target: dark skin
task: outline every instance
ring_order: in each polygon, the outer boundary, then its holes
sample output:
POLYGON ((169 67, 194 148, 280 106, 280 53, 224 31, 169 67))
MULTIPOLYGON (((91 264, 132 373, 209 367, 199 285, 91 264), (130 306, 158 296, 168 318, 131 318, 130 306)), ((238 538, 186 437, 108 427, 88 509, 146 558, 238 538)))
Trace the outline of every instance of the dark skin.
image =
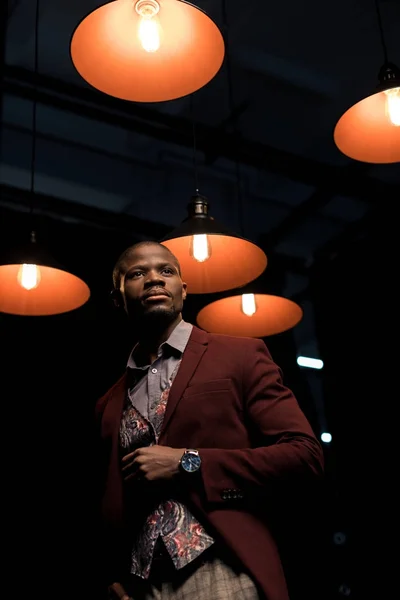
MULTIPOLYGON (((176 261, 167 249, 159 244, 139 246, 124 264, 121 274, 120 286, 116 302, 123 307, 138 333, 138 345, 140 350, 137 359, 138 363, 143 365, 152 364, 156 358, 159 346, 166 341, 176 326, 182 319, 182 309, 186 294, 186 284, 182 281, 176 261)), ((125 483, 139 478, 151 482, 171 481, 179 474, 179 462, 185 449, 154 445, 154 446, 139 448, 123 457, 122 462, 122 472, 125 483)))
MULTIPOLYGON (((182 318, 182 309, 187 287, 181 278, 176 260, 167 249, 157 244, 139 246, 124 264, 122 270, 119 290, 115 290, 114 301, 117 306, 123 307, 133 325, 138 336, 138 344, 139 352, 136 358, 138 365, 152 364, 156 359, 159 346, 168 339, 170 335, 182 318)), ((179 462, 185 449, 155 445, 138 449, 122 457, 122 472, 124 481, 128 482, 143 479, 149 482, 167 482, 177 477, 179 473, 179 462)), ((118 581, 109 586, 110 597, 119 600, 131 600, 125 589, 118 581)))

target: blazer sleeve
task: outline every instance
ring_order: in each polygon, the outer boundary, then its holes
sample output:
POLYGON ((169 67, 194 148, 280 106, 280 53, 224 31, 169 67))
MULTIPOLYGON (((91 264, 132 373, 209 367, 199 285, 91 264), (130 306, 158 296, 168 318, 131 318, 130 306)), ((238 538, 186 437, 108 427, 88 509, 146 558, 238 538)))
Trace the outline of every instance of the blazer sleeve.
POLYGON ((208 502, 217 503, 226 502, 226 495, 232 492, 234 497, 244 497, 270 493, 297 482, 303 483, 322 475, 324 466, 322 447, 317 440, 292 391, 283 384, 281 370, 274 362, 265 344, 260 340, 249 340, 250 349, 247 344, 243 344, 242 367, 243 397, 247 416, 260 442, 257 447, 238 449, 199 449, 202 461, 201 472, 205 495, 208 502))

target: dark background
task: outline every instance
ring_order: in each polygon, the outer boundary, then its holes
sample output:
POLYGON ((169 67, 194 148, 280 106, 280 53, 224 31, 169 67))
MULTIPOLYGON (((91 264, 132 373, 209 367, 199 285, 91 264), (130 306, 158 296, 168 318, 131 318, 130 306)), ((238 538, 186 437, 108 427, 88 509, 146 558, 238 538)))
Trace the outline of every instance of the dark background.
MULTIPOLYGON (((268 268, 258 284, 262 291, 290 296, 304 308, 304 320, 293 330, 264 340, 317 434, 330 431, 333 443, 324 445, 326 472, 325 483, 310 499, 288 498, 281 511, 283 548, 293 599, 389 598, 396 594, 398 439, 398 238, 397 215, 400 186, 400 165, 365 165, 342 156, 332 142, 333 124, 349 105, 373 91, 382 58, 374 2, 347 0, 327 3, 290 1, 279 4, 229 1, 228 22, 224 21, 220 1, 198 2, 217 21, 229 42, 235 93, 234 111, 228 102, 226 62, 215 80, 195 95, 201 191, 209 197, 214 216, 262 246, 269 256, 268 268), (299 369, 295 360, 300 353, 324 359, 323 371, 299 369), (241 190, 238 194, 238 164, 241 190)), ((112 267, 122 249, 140 239, 159 239, 184 218, 186 205, 193 192, 191 112, 188 98, 160 105, 137 105, 106 98, 85 84, 74 71, 67 53, 70 35, 79 18, 102 3, 42 0, 40 18, 40 61, 35 225, 40 239, 61 263, 84 278, 92 291, 88 304, 71 313, 53 317, 23 318, 0 313, 2 442, 3 586, 8 596, 37 593, 43 597, 98 598, 95 574, 96 533, 94 528, 92 470, 94 446, 91 431, 94 402, 123 371, 131 343, 124 319, 114 311, 109 298, 112 267)), ((26 240, 33 224, 28 216, 31 134, 34 3, 22 0, 4 4, 5 57, 3 61, 0 220, 0 255, 26 240)), ((400 3, 388 0, 380 2, 391 60, 400 63, 400 3)), ((198 309, 212 298, 188 295, 184 317, 194 323, 198 309)))

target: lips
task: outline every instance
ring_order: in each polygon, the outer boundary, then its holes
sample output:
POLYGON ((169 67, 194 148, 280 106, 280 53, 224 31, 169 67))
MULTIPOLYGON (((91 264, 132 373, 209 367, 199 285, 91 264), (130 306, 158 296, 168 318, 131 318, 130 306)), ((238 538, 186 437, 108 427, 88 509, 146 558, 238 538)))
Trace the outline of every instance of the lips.
POLYGON ((162 289, 158 290, 156 289, 157 290, 152 290, 146 294, 144 295, 143 300, 149 300, 153 299, 169 297, 169 295, 166 291, 162 289))

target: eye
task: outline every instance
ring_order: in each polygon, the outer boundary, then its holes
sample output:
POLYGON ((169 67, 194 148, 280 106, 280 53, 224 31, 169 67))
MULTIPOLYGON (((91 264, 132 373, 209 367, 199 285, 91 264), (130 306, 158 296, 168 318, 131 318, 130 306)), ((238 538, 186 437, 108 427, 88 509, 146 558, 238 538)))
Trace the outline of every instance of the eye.
POLYGON ((128 273, 127 277, 129 278, 127 279, 137 278, 143 275, 143 271, 137 270, 136 270, 128 273))
POLYGON ((165 267, 162 271, 164 273, 171 274, 169 275, 174 274, 174 273, 173 269, 169 267, 165 267))

